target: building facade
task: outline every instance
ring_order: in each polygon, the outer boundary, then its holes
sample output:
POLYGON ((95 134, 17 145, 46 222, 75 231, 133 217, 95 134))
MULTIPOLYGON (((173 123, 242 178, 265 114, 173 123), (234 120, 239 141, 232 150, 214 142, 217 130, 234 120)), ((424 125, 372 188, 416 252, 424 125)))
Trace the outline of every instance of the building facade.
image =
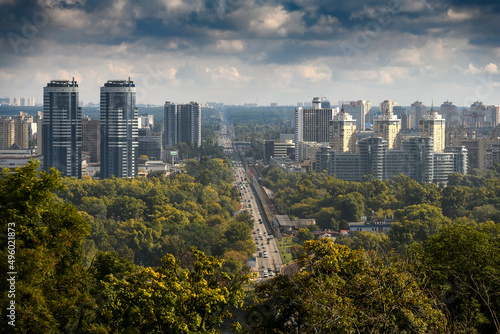
POLYGON ((422 137, 432 137, 433 140, 434 152, 444 152, 445 146, 446 137, 445 132, 445 119, 440 116, 437 112, 432 109, 429 113, 423 115, 419 121, 419 135, 422 137))
POLYGON ((401 139, 401 120, 396 117, 390 108, 382 113, 379 117, 374 120, 374 137, 380 137, 386 140, 388 144, 388 149, 397 149, 400 147, 401 139))
POLYGON ((81 178, 82 133, 81 122, 82 121, 81 110, 79 106, 79 96, 78 83, 73 79, 72 81, 66 80, 53 80, 44 87, 44 109, 43 136, 44 170, 48 172, 51 167, 55 167, 64 176, 70 176, 81 178))
POLYGON ((191 102, 187 104, 176 104, 167 100, 164 105, 164 144, 165 148, 173 148, 178 142, 191 143, 196 147, 201 147, 201 105, 196 102, 191 102))
POLYGON ((100 106, 101 159, 101 178, 120 177, 136 177, 138 169, 137 161, 138 145, 138 111, 136 107, 136 93, 135 84, 130 80, 110 80, 101 87, 100 106))
POLYGON ((330 122, 333 118, 334 112, 332 108, 322 108, 322 102, 320 98, 317 97, 312 100, 312 108, 307 108, 297 107, 295 113, 295 136, 296 154, 295 152, 296 161, 300 161, 299 158, 302 154, 299 154, 299 145, 304 142, 329 143, 330 141, 330 122))
POLYGON ((371 101, 361 100, 356 101, 351 101, 347 103, 342 102, 342 108, 353 117, 354 120, 356 120, 356 128, 364 132, 366 123, 371 123, 370 112, 372 105, 371 101))
POLYGON ((336 114, 330 122, 331 142, 331 146, 335 152, 340 153, 356 153, 356 120, 354 120, 352 116, 343 109, 340 113, 336 114))
POLYGON ((413 103, 412 103, 410 107, 410 128, 418 128, 419 124, 419 120, 421 119, 423 115, 427 113, 427 108, 421 101, 417 101, 413 103))
POLYGON ((6 117, 4 118, 0 118, 0 149, 9 149, 15 142, 15 125, 14 120, 10 117, 6 117))
POLYGON ((388 150, 387 141, 379 137, 371 137, 360 140, 358 144, 358 153, 354 154, 346 153, 337 153, 329 147, 321 147, 316 152, 315 170, 319 173, 325 171, 339 179, 347 181, 361 181, 363 176, 371 175, 376 179, 383 181, 402 174, 420 183, 446 183, 449 174, 456 172, 467 175, 467 150, 463 147, 456 147, 445 153, 433 152, 432 137, 414 137, 406 139, 403 143, 403 150, 388 150))
POLYGON ((101 142, 100 121, 98 120, 82 119, 82 152, 88 152, 90 157, 89 163, 99 163, 101 155, 101 142))

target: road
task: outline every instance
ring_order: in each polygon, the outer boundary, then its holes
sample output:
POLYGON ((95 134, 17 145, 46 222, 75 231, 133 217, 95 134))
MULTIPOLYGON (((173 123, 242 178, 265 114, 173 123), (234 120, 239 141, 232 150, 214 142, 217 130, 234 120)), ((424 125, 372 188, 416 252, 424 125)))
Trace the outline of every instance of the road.
POLYGON ((260 210, 257 204, 256 197, 252 190, 252 188, 248 182, 248 176, 243 167, 242 162, 238 159, 239 155, 234 147, 234 129, 231 123, 226 121, 223 112, 222 115, 221 129, 218 138, 218 145, 224 148, 225 153, 233 157, 233 165, 237 167, 233 170, 235 181, 234 185, 239 190, 243 209, 250 211, 254 220, 254 224, 252 232, 252 237, 256 245, 257 250, 253 257, 256 259, 256 265, 252 270, 258 273, 258 280, 262 281, 270 278, 279 273, 283 265, 276 240, 268 228, 265 223, 264 214, 260 210))
POLYGON ((235 185, 240 192, 241 200, 244 209, 249 210, 254 220, 254 226, 252 232, 252 237, 257 247, 257 252, 253 255, 256 259, 256 267, 251 269, 258 273, 258 280, 264 280, 274 276, 278 273, 283 265, 276 240, 264 222, 263 215, 257 204, 256 197, 249 184, 244 169, 239 162, 234 162, 237 167, 234 171, 235 179, 235 185))

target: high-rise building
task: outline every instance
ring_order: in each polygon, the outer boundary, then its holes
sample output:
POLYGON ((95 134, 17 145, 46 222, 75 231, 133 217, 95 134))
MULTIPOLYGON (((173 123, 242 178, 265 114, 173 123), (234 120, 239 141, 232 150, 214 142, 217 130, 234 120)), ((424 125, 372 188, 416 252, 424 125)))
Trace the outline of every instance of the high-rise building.
POLYGON ((388 149, 397 149, 400 147, 401 137, 401 120, 397 118, 398 117, 391 112, 392 108, 387 108, 378 118, 374 119, 374 137, 380 137, 386 140, 388 144, 388 149))
POLYGON ((356 121, 356 128, 361 131, 365 131, 365 126, 369 121, 369 115, 372 105, 370 101, 360 100, 356 100, 358 101, 341 102, 343 107, 345 111, 351 115, 356 121))
POLYGON ((489 121, 492 127, 495 127, 499 125, 500 123, 500 108, 499 106, 491 105, 486 107, 487 121, 489 121))
POLYGON ((178 142, 192 143, 197 147, 201 146, 201 105, 196 102, 191 102, 187 104, 176 104, 167 100, 164 105, 164 142, 165 148, 169 148, 174 147, 178 142))
POLYGON ((440 114, 442 115, 446 122, 446 127, 456 127, 460 125, 461 123, 461 118, 459 114, 458 115, 457 107, 453 103, 449 101, 446 101, 441 104, 440 109, 440 114))
POLYGON ((393 114, 393 107, 398 105, 397 103, 390 100, 385 100, 379 104, 379 108, 381 113, 383 114, 385 112, 389 112, 393 114))
POLYGON ((136 95, 135 84, 130 80, 110 80, 101 87, 100 108, 101 155, 101 178, 120 177, 136 177, 138 169, 137 161, 138 145, 138 110, 136 107, 136 95))
POLYGON ((100 124, 100 120, 91 120, 87 118, 82 119, 82 151, 89 153, 90 158, 88 162, 91 163, 99 163, 101 155, 100 124))
POLYGON ((334 114, 333 120, 330 121, 331 129, 331 146, 333 150, 337 153, 356 153, 356 120, 354 120, 352 116, 343 109, 342 111, 335 115, 334 114))
POLYGON ((295 130, 296 160, 298 161, 300 155, 298 146, 303 142, 330 143, 330 132, 329 130, 330 122, 333 118, 334 112, 332 108, 322 108, 321 98, 315 97, 312 102, 312 108, 307 108, 297 107, 295 114, 295 130))
POLYGON ((37 115, 37 120, 36 118, 37 126, 37 136, 36 141, 37 139, 37 144, 36 151, 38 155, 43 155, 43 125, 44 121, 43 116, 43 112, 38 110, 37 115))
POLYGON ((15 131, 15 143, 20 147, 18 148, 24 149, 29 148, 29 138, 30 130, 29 132, 30 124, 30 123, 26 116, 22 115, 14 117, 15 131))
POLYGON ((376 179, 380 180, 384 180, 385 164, 385 158, 388 147, 388 143, 387 140, 380 137, 370 137, 362 139, 358 143, 358 151, 360 156, 361 172, 361 176, 366 175, 373 175, 376 179))
POLYGON ((433 144, 433 139, 430 137, 411 137, 404 141, 402 147, 403 151, 408 152, 410 164, 409 177, 414 180, 420 183, 428 183, 433 182, 434 163, 433 144))
POLYGON ((440 116, 432 107, 429 113, 423 115, 419 122, 419 135, 422 137, 429 137, 433 138, 433 152, 444 152, 446 136, 445 135, 445 119, 440 116))
POLYGON ((44 170, 48 171, 52 166, 61 172, 63 176, 81 177, 81 153, 82 149, 81 108, 78 107, 79 94, 77 82, 73 79, 72 81, 66 80, 53 80, 44 87, 44 111, 43 134, 44 170))
POLYGON ((175 103, 168 101, 164 103, 164 142, 165 140, 164 147, 169 148, 174 147, 177 143, 177 108, 175 103))
POLYGON ((139 157, 143 156, 147 156, 149 160, 161 160, 163 152, 162 147, 162 134, 157 134, 147 135, 146 129, 139 129, 139 136, 138 141, 139 139, 138 153, 139 157))
POLYGON ((15 140, 15 127, 14 120, 10 117, 6 118, 0 118, 0 149, 8 149, 14 144, 15 140))
POLYGON ((427 107, 420 101, 415 101, 417 102, 412 103, 410 107, 410 128, 414 129, 418 128, 419 124, 419 120, 421 119, 423 115, 427 113, 427 107))
POLYGON ((193 143, 195 147, 201 147, 201 107, 199 103, 195 102, 189 102, 191 103, 178 105, 177 121, 178 133, 177 131, 178 138, 178 142, 193 143))

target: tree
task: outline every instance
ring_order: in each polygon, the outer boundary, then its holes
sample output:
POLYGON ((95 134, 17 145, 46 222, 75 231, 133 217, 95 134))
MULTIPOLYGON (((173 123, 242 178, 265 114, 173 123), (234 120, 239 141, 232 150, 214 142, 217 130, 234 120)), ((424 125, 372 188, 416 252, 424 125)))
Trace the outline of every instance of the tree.
MULTIPOLYGON (((89 233, 89 226, 86 220, 81 217, 73 205, 56 202, 53 192, 63 188, 59 172, 52 168, 50 173, 38 172, 39 162, 31 161, 28 165, 16 169, 12 175, 6 170, 2 171, 0 182, 0 223, 2 230, 13 240, 10 254, 12 259, 8 268, 5 260, 1 261, 2 272, 17 272, 16 281, 15 298, 8 298, 7 292, 9 288, 5 279, 0 283, 4 297, 1 304, 3 310, 7 310, 7 303, 13 300, 16 306, 16 330, 20 333, 29 333, 80 332, 88 330, 93 326, 88 323, 92 320, 95 302, 89 293, 87 280, 88 274, 82 263, 82 241, 89 233)), ((0 253, 3 259, 8 259, 6 239, 0 253)), ((95 332, 99 332, 98 328, 94 327, 95 332)))
POLYGON ((112 279, 107 285, 104 305, 101 312, 104 322, 109 324, 108 330, 113 333, 220 333, 216 329, 225 319, 231 317, 231 309, 243 306, 244 294, 243 286, 249 282, 251 275, 231 275, 220 271, 224 261, 206 255, 193 247, 190 252, 184 255, 181 261, 176 259, 170 254, 166 255, 162 260, 163 265, 157 269, 147 268, 124 280, 112 279))
POLYGON ((457 327, 455 332, 469 333, 473 332, 486 333, 500 332, 500 230, 500 226, 490 223, 481 224, 477 225, 469 222, 451 224, 442 228, 439 232, 429 238, 424 247, 424 257, 428 262, 433 285, 439 293, 441 299, 446 306, 451 323, 457 327))
POLYGON ((382 233, 363 231, 353 231, 349 233, 349 236, 343 236, 336 239, 336 243, 340 245, 347 245, 350 249, 355 250, 363 248, 363 249, 368 250, 381 251, 387 249, 389 243, 389 239, 386 233, 382 233))
POLYGON ((455 186, 448 186, 442 190, 441 206, 444 215, 452 219, 465 216, 466 211, 465 208, 467 200, 467 195, 466 191, 455 186))
POLYGON ((301 228, 297 233, 297 237, 300 243, 302 244, 306 241, 314 239, 314 236, 309 229, 305 228, 301 228))
POLYGON ((275 333, 431 333, 443 333, 446 329, 446 321, 437 304, 426 292, 418 277, 414 276, 408 263, 398 258, 384 260, 371 252, 349 250, 346 246, 340 246, 327 239, 316 241, 309 241, 304 244, 306 252, 299 260, 300 271, 292 277, 278 278, 256 289, 255 306, 249 310, 255 312, 260 308, 266 311, 259 314, 259 321, 253 327, 255 333, 268 333, 267 329, 273 328, 275 333))
POLYGON ((389 232, 389 237, 395 248, 400 248, 411 244, 414 242, 423 242, 431 235, 435 233, 444 225, 450 222, 449 218, 444 217, 440 208, 427 204, 419 204, 410 206, 395 212, 395 219, 396 221, 391 224, 391 228, 389 232))

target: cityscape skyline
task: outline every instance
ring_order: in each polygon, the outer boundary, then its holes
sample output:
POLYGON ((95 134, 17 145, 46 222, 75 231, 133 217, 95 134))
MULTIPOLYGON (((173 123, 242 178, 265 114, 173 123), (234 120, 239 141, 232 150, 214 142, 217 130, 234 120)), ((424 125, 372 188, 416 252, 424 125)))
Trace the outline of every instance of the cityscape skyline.
POLYGON ((389 99, 406 106, 418 100, 429 106, 432 100, 440 102, 448 100, 460 107, 480 101, 487 105, 500 104, 495 97, 498 93, 500 74, 497 61, 500 51, 498 35, 500 4, 491 0, 474 3, 456 0, 376 0, 369 3, 354 1, 333 4, 324 0, 302 1, 189 1, 145 1, 137 4, 129 0, 87 1, 31 1, 19 3, 11 0, 2 0, 0 8, 5 14, 0 19, 0 90, 7 96, 42 96, 39 87, 51 80, 74 77, 80 84, 80 100, 98 103, 98 86, 107 79, 131 77, 137 84, 137 103, 163 105, 166 90, 179 101, 214 101, 235 105, 252 102, 262 105, 296 105, 298 96, 304 101, 320 94, 332 101, 362 99, 376 103, 389 99))

